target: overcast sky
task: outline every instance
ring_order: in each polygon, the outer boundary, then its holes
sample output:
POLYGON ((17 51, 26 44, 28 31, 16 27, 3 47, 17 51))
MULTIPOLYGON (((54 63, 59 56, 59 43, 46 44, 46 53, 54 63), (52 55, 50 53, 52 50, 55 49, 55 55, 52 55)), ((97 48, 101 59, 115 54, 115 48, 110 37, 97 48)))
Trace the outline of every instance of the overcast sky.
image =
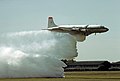
POLYGON ((49 16, 53 16, 56 24, 98 24, 107 26, 110 29, 109 32, 103 33, 104 34, 91 35, 86 38, 88 39, 84 41, 77 44, 79 56, 75 59, 80 60, 101 60, 116 61, 120 61, 120 0, 0 0, 0 33, 12 32, 23 31, 39 30, 43 28, 47 28, 47 17, 49 16))

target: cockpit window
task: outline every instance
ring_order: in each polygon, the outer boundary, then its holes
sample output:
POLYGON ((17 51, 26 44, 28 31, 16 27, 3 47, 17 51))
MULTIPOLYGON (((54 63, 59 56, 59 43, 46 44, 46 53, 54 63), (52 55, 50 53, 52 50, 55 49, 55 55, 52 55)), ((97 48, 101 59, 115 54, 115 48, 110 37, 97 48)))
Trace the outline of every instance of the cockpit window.
POLYGON ((104 26, 100 26, 100 28, 106 28, 104 26))

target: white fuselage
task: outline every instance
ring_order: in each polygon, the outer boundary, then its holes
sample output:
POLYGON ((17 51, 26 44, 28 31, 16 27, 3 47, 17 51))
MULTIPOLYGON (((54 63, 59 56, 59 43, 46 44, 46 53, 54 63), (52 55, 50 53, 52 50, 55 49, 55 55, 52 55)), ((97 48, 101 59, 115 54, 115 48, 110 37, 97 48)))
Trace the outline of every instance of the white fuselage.
POLYGON ((90 27, 99 27, 103 25, 87 25, 89 26, 85 25, 57 25, 57 27, 65 27, 69 28, 76 27, 87 27, 85 26, 90 27))

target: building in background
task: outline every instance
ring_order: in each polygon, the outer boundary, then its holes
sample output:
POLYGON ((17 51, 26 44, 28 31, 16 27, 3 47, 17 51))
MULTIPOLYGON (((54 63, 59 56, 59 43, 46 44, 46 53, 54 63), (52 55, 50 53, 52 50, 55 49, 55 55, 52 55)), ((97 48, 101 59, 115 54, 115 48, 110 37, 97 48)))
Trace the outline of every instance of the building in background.
POLYGON ((117 71, 115 70, 119 71, 118 70, 120 71, 120 62, 117 62, 111 63, 108 61, 79 61, 69 60, 71 61, 64 60, 64 61, 67 65, 68 66, 63 69, 66 71, 117 71))

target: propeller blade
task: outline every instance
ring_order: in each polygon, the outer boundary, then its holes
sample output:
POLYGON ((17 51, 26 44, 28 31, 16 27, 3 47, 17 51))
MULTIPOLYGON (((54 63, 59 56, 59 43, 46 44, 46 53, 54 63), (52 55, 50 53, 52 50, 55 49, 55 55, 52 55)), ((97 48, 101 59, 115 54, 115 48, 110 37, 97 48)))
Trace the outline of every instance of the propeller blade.
POLYGON ((86 25, 85 28, 86 28, 90 25, 86 25))

